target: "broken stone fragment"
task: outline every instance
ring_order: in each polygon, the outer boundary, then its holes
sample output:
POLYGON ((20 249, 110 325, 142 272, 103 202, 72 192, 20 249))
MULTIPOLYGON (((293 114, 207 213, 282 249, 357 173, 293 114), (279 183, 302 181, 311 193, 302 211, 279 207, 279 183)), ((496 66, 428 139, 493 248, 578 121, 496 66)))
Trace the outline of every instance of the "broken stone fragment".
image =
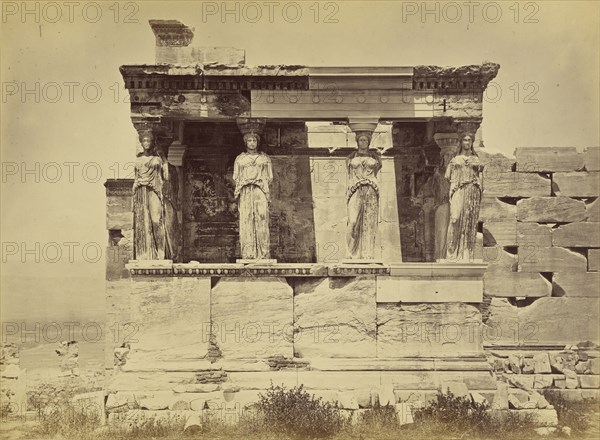
POLYGON ((578 387, 579 383, 577 375, 573 370, 565 369, 564 369, 563 373, 565 376, 565 383, 566 389, 575 389, 578 387))
POLYGON ((544 374, 551 373, 551 367, 548 353, 544 352, 542 353, 538 353, 533 356, 534 370, 535 374, 544 374))
POLYGON ((535 375, 534 380, 534 388, 538 389, 545 388, 551 388, 553 384, 553 376, 551 375, 535 375))
POLYGON ((558 389, 565 389, 566 387, 566 379, 563 377, 559 378, 554 378, 554 387, 558 389))
POLYGON ((4 378, 17 379, 21 373, 20 369, 17 365, 11 364, 9 365, 8 365, 4 371, 3 371, 1 376, 4 378))
POLYGON ((581 362, 583 361, 578 362, 575 366, 575 372, 578 374, 589 374, 590 372, 591 366, 591 362, 592 361, 589 360, 581 362))
POLYGON ((497 388, 494 394, 492 407, 493 409, 504 410, 509 408, 508 395, 508 384, 501 382, 497 383, 497 388))
POLYGON ((531 374, 535 372, 535 362, 533 358, 524 358, 523 361, 522 373, 527 374, 531 374))
POLYGON ((533 391, 529 396, 529 402, 531 402, 535 403, 535 404, 534 408, 543 409, 547 408, 550 406, 548 402, 543 395, 535 391, 533 391))
POLYGON ((523 409, 524 407, 520 400, 518 399, 516 395, 512 394, 508 396, 508 398, 509 408, 516 409, 523 409))
POLYGON ((487 399, 480 394, 475 392, 470 392, 470 396, 473 403, 479 405, 483 405, 487 403, 487 399))
POLYGON ((569 350, 556 353, 550 353, 550 363, 553 370, 558 373, 564 373, 564 370, 569 369, 567 370, 575 371, 575 366, 578 360, 577 352, 569 350))
POLYGON ((520 374, 522 371, 521 365, 522 363, 522 357, 517 355, 510 355, 508 359, 509 366, 510 370, 511 371, 516 374, 520 374))

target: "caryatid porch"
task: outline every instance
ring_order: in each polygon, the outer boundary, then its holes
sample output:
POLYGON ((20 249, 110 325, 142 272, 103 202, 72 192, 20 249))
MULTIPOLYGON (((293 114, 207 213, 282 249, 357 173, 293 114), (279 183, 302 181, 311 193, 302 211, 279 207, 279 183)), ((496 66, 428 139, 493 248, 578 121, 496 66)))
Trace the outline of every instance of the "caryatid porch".
MULTIPOLYGON (((481 316, 476 304, 482 302, 482 279, 485 265, 475 262, 457 264, 435 263, 448 219, 447 188, 439 177, 444 163, 456 153, 460 132, 477 133, 482 119, 483 92, 500 67, 492 63, 448 69, 434 66, 396 67, 363 67, 245 66, 244 52, 235 48, 190 48, 193 32, 178 21, 150 21, 157 42, 155 64, 120 67, 131 101, 132 121, 137 130, 152 130, 158 144, 168 148, 168 162, 178 170, 182 251, 175 261, 135 261, 130 243, 132 225, 119 207, 131 206, 131 181, 107 181, 108 217, 112 254, 121 258, 109 262, 107 273, 112 304, 127 302, 129 307, 113 309, 112 320, 138 322, 141 330, 113 390, 136 390, 133 378, 141 372, 184 372, 192 378, 200 371, 218 369, 261 373, 289 368, 329 371, 386 370, 390 381, 409 370, 462 372, 466 367, 482 389, 491 389, 481 343, 481 316), (246 265, 234 263, 239 256, 236 209, 232 179, 233 160, 244 148, 239 126, 256 120, 265 121, 259 148, 271 156, 274 176, 271 192, 271 256, 279 261, 277 265, 246 265), (342 265, 346 250, 345 159, 355 148, 354 132, 374 132, 372 145, 382 152, 380 215, 376 256, 384 265, 342 265), (295 340, 294 335, 320 330, 336 328, 336 333, 295 340), (322 338, 336 334, 334 344, 325 344, 322 338), (233 329, 244 337, 226 336, 233 329), (124 285, 126 275, 131 277, 132 287, 124 285), (243 336, 250 326, 256 334, 243 336), (346 320, 350 309, 353 314, 352 322, 346 320)), ((435 373, 427 386, 448 379, 455 376, 435 373)))

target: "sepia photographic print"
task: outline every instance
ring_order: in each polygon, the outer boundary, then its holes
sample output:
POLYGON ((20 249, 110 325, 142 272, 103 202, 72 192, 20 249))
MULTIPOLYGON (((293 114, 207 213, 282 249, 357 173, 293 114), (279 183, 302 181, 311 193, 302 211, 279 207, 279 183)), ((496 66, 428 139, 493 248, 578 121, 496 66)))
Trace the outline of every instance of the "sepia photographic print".
POLYGON ((1 273, 0 438, 9 440, 182 439, 353 440, 598 438, 600 434, 600 3, 596 1, 83 1, 1 1, 1 273))

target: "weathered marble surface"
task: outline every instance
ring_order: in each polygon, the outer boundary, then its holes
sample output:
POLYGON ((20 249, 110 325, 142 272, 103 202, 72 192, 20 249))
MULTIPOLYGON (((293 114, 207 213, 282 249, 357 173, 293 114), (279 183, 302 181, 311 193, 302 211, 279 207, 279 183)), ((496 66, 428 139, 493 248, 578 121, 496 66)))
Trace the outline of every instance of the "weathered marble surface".
POLYGON ((552 230, 552 246, 559 247, 581 247, 585 248, 590 247, 600 247, 600 224, 593 222, 578 222, 576 223, 571 223, 559 226, 558 228, 552 230))
POLYGON ((469 304, 457 303, 438 303, 434 304, 377 304, 377 357, 429 356, 452 352, 458 354, 475 353, 481 351, 481 313, 477 308, 469 304))
POLYGON ((203 359, 208 353, 208 331, 210 320, 210 305, 211 283, 208 277, 179 278, 163 277, 165 278, 137 277, 131 281, 130 314, 130 336, 127 341, 131 346, 131 351, 128 356, 127 366, 131 369, 136 365, 146 368, 154 362, 173 360, 181 361, 203 359))
POLYGON ((489 320, 485 323, 484 334, 484 344, 488 346, 501 345, 525 345, 574 344, 587 340, 598 343, 599 339, 599 331, 597 323, 597 313, 599 305, 599 298, 571 298, 565 297, 556 297, 540 298, 531 304, 523 307, 518 307, 510 304, 508 300, 503 298, 494 298, 489 307, 489 320))
POLYGON ((518 272, 555 272, 562 271, 585 272, 587 269, 587 261, 585 257, 579 253, 570 250, 566 248, 556 247, 539 247, 533 243, 518 248, 518 261, 519 265, 518 272))
POLYGON ((284 278, 267 278, 243 279, 232 277, 224 277, 213 287, 211 297, 211 309, 212 331, 215 337, 215 342, 224 359, 232 358, 264 358, 275 356, 293 357, 293 290, 284 278))
POLYGON ((557 172, 578 171, 583 169, 585 162, 585 158, 583 154, 578 152, 576 148, 572 147, 547 147, 543 148, 517 148, 515 154, 517 163, 516 172, 528 172, 532 173, 543 172, 557 172))
POLYGON ((534 197, 517 201, 517 220, 524 222, 574 222, 586 220, 586 204, 582 201, 562 196, 556 197, 534 197))
POLYGON ((553 173, 552 178, 553 192, 557 195, 576 197, 597 197, 600 193, 600 173, 596 172, 571 172, 567 173, 553 173))
POLYGON ((486 196, 505 197, 520 197, 547 196, 551 196, 551 180, 537 174, 508 172, 500 172, 496 174, 484 174, 483 184, 486 196))
POLYGON ((375 357, 376 319, 376 282, 374 276, 351 278, 324 278, 312 280, 297 280, 295 284, 294 307, 294 328, 295 334, 294 351, 296 356, 309 358, 314 357, 375 357))
POLYGON ((554 272, 552 281, 553 285, 553 292, 554 296, 578 297, 583 297, 600 298, 600 272, 594 272, 577 273, 569 272, 559 272, 554 272))

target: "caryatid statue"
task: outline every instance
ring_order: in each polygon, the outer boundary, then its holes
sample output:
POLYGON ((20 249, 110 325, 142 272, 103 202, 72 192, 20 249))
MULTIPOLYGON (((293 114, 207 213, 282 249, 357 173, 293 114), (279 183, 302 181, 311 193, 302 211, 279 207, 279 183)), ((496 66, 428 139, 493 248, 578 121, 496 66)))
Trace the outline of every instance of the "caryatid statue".
POLYGON ((268 155, 257 150, 260 142, 260 133, 263 124, 259 122, 246 122, 237 124, 243 134, 246 151, 238 155, 234 163, 233 179, 235 183, 234 196, 238 202, 241 257, 246 260, 265 260, 270 258, 269 208, 270 202, 270 185, 273 178, 271 160, 268 155))
POLYGON ((470 133, 463 133, 459 139, 459 148, 458 153, 449 163, 446 170, 445 177, 450 183, 449 197, 450 201, 450 218, 446 241, 446 260, 457 261, 468 259, 472 260, 474 256, 478 220, 483 189, 482 180, 482 174, 483 168, 473 147, 474 135, 470 133))
POLYGON ((368 131, 357 131, 356 138, 358 149, 346 159, 347 181, 347 191, 346 195, 348 219, 347 232, 346 236, 349 258, 354 259, 373 259, 374 255, 379 213, 379 189, 377 176, 382 166, 381 156, 378 152, 369 149, 372 133, 368 131))
POLYGON ((175 168, 168 163, 164 146, 156 148, 156 137, 151 128, 139 130, 139 137, 142 151, 137 154, 134 171, 133 199, 134 259, 139 260, 149 260, 178 259, 180 246, 178 221, 176 211, 178 186, 175 168))

